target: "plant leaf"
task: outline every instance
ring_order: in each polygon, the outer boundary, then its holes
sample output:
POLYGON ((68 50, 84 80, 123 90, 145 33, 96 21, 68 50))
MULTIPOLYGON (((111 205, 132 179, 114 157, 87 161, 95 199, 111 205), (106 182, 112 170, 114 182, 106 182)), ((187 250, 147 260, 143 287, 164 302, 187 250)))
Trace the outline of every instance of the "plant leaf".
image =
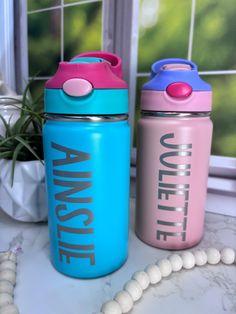
POLYGON ((12 135, 11 134, 11 130, 10 126, 4 117, 0 114, 0 118, 2 121, 6 130, 5 135, 6 136, 12 135))
POLYGON ((12 127, 12 133, 18 135, 19 133, 23 133, 24 131, 22 130, 25 123, 27 119, 27 116, 25 115, 20 116, 18 119, 17 119, 12 127))
POLYGON ((22 138, 18 136, 16 136, 15 139, 24 145, 31 153, 33 155, 37 158, 36 159, 40 160, 42 162, 41 158, 38 156, 38 155, 26 141, 22 138))
MULTIPOLYGON (((22 108, 24 109, 28 107, 28 101, 27 97, 29 90, 30 87, 32 83, 32 81, 29 81, 29 82, 24 90, 22 100, 22 108)), ((24 112, 22 110, 21 112, 22 116, 24 112)))
POLYGON ((0 152, 0 159, 11 159, 12 155, 12 151, 3 151, 5 152, 0 152))
POLYGON ((19 143, 16 147, 13 154, 12 159, 11 175, 11 186, 13 186, 14 179, 15 165, 18 155, 20 151, 24 146, 22 143, 19 143))
MULTIPOLYGON (((1 100, 10 100, 15 102, 10 104, 12 106, 20 109, 22 107, 19 105, 16 104, 22 104, 22 100, 20 99, 19 99, 12 97, 7 97, 1 96, 1 100)), ((0 102, 0 106, 5 106, 5 104, 1 103, 0 102)))
POLYGON ((5 139, 0 142, 0 147, 4 146, 5 145, 9 142, 15 138, 15 135, 7 137, 5 139))

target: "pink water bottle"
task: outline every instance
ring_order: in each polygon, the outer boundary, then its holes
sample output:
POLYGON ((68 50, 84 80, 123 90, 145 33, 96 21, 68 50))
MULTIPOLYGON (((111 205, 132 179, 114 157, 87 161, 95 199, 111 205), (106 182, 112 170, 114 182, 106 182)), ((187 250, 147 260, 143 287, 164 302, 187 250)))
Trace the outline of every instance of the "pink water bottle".
POLYGON ((208 170, 212 133, 212 124, 210 117, 212 98, 211 86, 205 82, 199 77, 196 64, 183 59, 165 59, 152 64, 151 80, 144 85, 142 90, 141 103, 142 116, 138 123, 137 154, 137 193, 136 232, 139 238, 150 245, 160 248, 177 250, 192 247, 200 241, 203 235, 205 203, 207 187, 208 170))

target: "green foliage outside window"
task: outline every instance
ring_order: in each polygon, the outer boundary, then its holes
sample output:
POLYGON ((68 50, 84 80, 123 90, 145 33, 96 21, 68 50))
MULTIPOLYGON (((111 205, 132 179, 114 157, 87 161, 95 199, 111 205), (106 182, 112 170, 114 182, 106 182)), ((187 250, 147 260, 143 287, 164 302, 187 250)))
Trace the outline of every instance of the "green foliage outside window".
MULTIPOLYGON (((150 65, 156 60, 163 58, 174 57, 187 58, 191 9, 191 0, 140 0, 138 64, 138 72, 150 72, 150 65)), ((196 14, 194 32, 192 60, 197 63, 200 71, 236 69, 236 35, 235 0, 196 0, 196 14)), ((28 15, 28 23, 30 75, 50 76, 54 73, 60 60, 61 40, 61 20, 60 9, 53 10, 28 15)), ((213 86, 213 108, 212 117, 214 124, 214 133, 212 149, 212 155, 223 155, 236 157, 236 75, 225 75, 211 76, 202 76, 213 86)), ((102 25, 102 2, 97 2, 64 8, 64 59, 68 60, 75 55, 84 51, 101 49, 102 25)), ((51 6, 58 5, 58 0, 28 0, 28 6, 30 10, 51 6)), ((141 85, 149 79, 146 77, 137 79, 136 121, 139 115, 139 102, 141 85)), ((42 88, 44 80, 35 85, 34 91, 38 93, 42 88)), ((64 3, 73 3, 68 0, 64 3)))
MULTIPOLYGON (((138 67, 138 72, 149 72, 151 64, 156 60, 163 58, 176 57, 187 58, 189 30, 191 10, 191 0, 185 0, 177 1, 169 0, 140 0, 140 18, 139 22, 140 28, 139 34, 138 67), (151 10, 150 6, 156 6, 157 10, 151 10)), ((220 70, 229 70, 236 69, 236 38, 235 33, 236 29, 235 6, 235 0, 229 0, 225 1, 217 0, 196 0, 196 9, 192 56, 192 60, 198 65, 199 71, 220 70)), ((214 132, 212 150, 212 154, 236 157, 236 75, 225 75, 211 76, 209 75, 201 77, 212 85, 213 89, 213 107, 212 118, 214 125, 214 132)), ((139 99, 141 85, 149 78, 138 78, 138 84, 137 99, 139 99)), ((136 120, 138 116, 138 108, 137 113, 136 120)))

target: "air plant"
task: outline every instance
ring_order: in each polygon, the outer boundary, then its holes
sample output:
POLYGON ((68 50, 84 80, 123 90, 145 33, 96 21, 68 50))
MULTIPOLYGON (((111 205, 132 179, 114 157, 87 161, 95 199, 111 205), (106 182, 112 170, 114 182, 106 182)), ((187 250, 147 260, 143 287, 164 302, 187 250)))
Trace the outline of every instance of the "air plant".
POLYGON ((42 134, 43 118, 42 97, 42 93, 34 100, 30 94, 31 81, 26 87, 23 94, 22 99, 18 99, 7 97, 4 99, 14 101, 14 106, 18 108, 20 112, 19 118, 12 124, 10 120, 8 122, 0 113, 0 118, 5 128, 5 132, 4 136, 0 135, 0 159, 5 159, 12 160, 11 180, 12 186, 14 179, 14 173, 16 161, 25 161, 40 160, 43 164, 43 153, 42 134))

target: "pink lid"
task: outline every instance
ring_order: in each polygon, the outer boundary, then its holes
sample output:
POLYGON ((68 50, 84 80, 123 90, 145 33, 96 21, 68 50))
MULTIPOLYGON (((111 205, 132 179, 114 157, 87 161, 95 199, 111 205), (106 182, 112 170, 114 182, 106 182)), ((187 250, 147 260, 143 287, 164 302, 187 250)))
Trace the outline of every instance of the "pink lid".
POLYGON ((93 52, 88 52, 80 54, 74 57, 72 60, 76 58, 83 57, 95 57, 104 59, 110 63, 112 72, 117 76, 122 79, 123 77, 122 66, 122 62, 121 58, 116 55, 112 53, 106 52, 95 51, 93 52))
POLYGON ((85 80, 91 83, 92 87, 96 89, 127 89, 128 87, 126 82, 122 78, 122 66, 121 59, 115 55, 111 53, 103 52, 89 52, 77 56, 74 58, 85 57, 96 57, 105 59, 107 61, 96 63, 80 63, 60 62, 58 69, 54 76, 46 82, 46 88, 53 89, 62 89, 65 82, 72 79, 76 79, 85 80))

